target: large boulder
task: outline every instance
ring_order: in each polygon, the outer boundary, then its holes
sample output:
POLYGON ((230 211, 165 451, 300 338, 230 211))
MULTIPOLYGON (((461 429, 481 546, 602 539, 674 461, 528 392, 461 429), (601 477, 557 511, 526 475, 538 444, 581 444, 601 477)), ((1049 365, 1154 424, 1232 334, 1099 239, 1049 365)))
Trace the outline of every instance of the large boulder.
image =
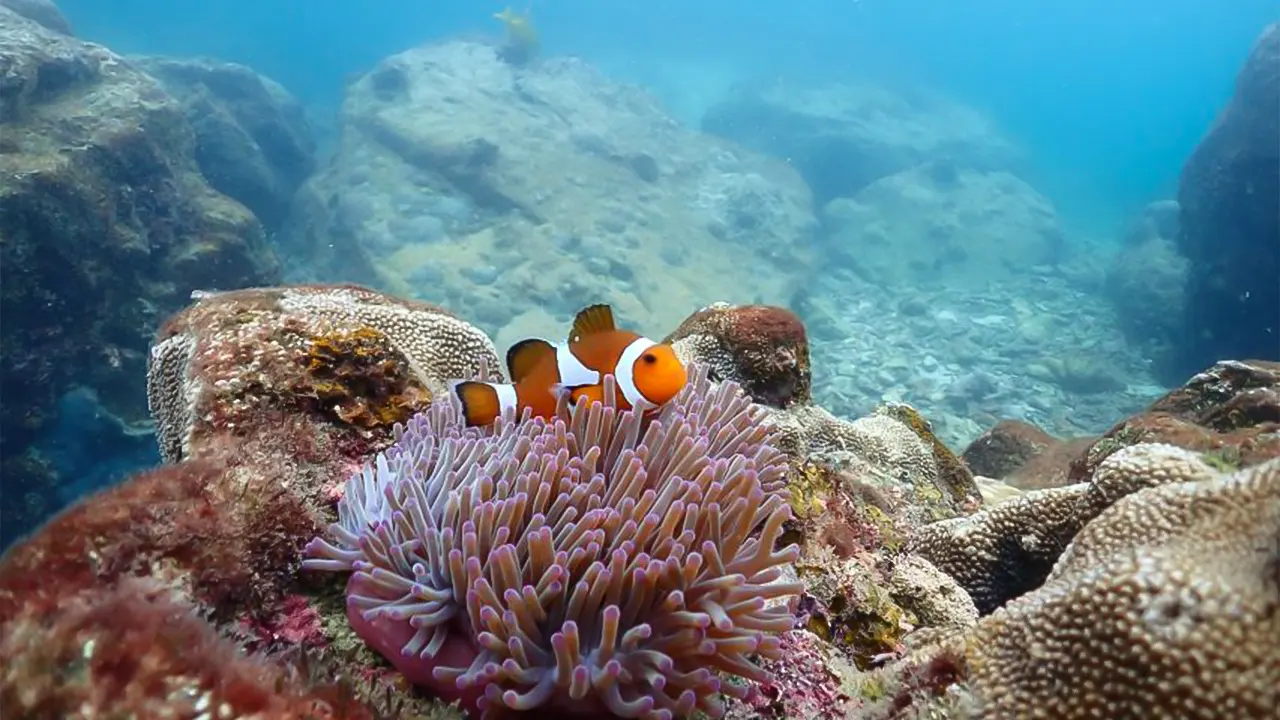
POLYGON ((6 8, 0 10, 0 176, 0 284, 5 317, 0 326, 0 453, 4 494, 3 542, 22 532, 57 506, 49 462, 27 451, 56 424, 60 397, 77 385, 91 389, 104 410, 127 424, 145 420, 147 412, 143 383, 149 339, 159 320, 188 301, 193 290, 269 282, 277 276, 278 266, 252 213, 207 185, 195 162, 195 136, 180 107, 152 78, 105 48, 51 30, 6 8))
POLYGON ((1018 150, 999 136, 989 122, 973 109, 937 97, 920 94, 905 96, 875 86, 834 84, 814 88, 779 82, 742 84, 704 115, 702 129, 734 140, 759 151, 785 158, 802 172, 820 205, 836 197, 853 195, 875 181, 928 160, 945 159, 958 165, 986 169, 1005 169, 1019 158, 1018 150))
POLYGON ((841 198, 828 203, 824 212, 828 233, 823 244, 834 265, 848 268, 869 282, 889 288, 934 285, 984 287, 987 283, 1026 273, 1032 266, 1055 263, 1063 253, 1064 237, 1052 205, 1025 182, 1005 171, 989 172, 960 168, 947 161, 929 162, 877 180, 849 198, 841 198))
POLYGON ((1182 208, 1178 248, 1190 263, 1180 353, 1169 381, 1177 382, 1212 360, 1222 357, 1280 359, 1280 139, 1280 24, 1272 24, 1262 33, 1237 78, 1235 93, 1185 165, 1177 198, 1182 208))
POLYGON ((1104 277, 1103 290, 1115 309, 1123 331, 1128 339, 1145 350, 1147 355, 1157 360, 1156 369, 1162 369, 1168 362, 1171 354, 1176 353, 1181 337, 1182 321, 1186 305, 1186 286, 1190 265, 1177 246, 1179 208, 1176 202, 1160 201, 1151 204, 1135 219, 1120 251, 1108 266, 1104 277))
POLYGON ((654 333, 697 307, 725 296, 741 302, 779 302, 806 276, 801 256, 814 223, 808 190, 796 172, 784 164, 680 127, 642 90, 612 82, 578 59, 558 58, 516 67, 503 61, 493 46, 460 40, 423 46, 389 58, 349 86, 342 112, 342 139, 334 160, 298 192, 292 217, 281 239, 295 257, 310 259, 310 267, 299 265, 297 277, 344 278, 467 310, 478 324, 505 342, 534 333, 560 333, 583 302, 612 301, 627 323, 654 333))
POLYGON ((55 3, 50 0, 0 0, 0 7, 6 7, 29 19, 33 20, 51 30, 69 35, 73 34, 71 26, 55 3))
POLYGON ((315 168, 316 143, 302 104, 279 84, 242 65, 203 58, 130 57, 131 61, 160 81, 168 92, 180 100, 197 137, 196 158, 206 179, 216 189, 250 208, 268 229, 279 228, 287 214, 293 194, 315 168))

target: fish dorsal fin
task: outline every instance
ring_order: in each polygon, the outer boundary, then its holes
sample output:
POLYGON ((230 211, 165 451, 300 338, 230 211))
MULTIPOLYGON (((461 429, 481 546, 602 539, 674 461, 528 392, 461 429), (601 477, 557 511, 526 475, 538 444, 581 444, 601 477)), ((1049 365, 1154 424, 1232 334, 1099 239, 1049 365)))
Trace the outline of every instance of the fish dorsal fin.
POLYGON ((612 332, 616 330, 611 306, 607 304, 595 304, 585 308, 578 313, 574 320, 570 337, 570 342, 575 342, 590 335, 607 332, 612 332))
POLYGON ((518 383, 537 367, 541 363, 547 361, 554 362, 556 352, 554 346, 548 341, 538 338, 530 338, 517 343, 508 350, 506 357, 507 368, 512 383, 518 383))

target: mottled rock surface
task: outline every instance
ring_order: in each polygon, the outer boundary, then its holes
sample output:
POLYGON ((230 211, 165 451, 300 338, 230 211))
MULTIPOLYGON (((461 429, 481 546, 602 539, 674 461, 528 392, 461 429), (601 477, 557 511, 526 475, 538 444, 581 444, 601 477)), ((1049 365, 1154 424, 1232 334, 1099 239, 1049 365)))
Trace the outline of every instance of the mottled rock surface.
POLYGON ((760 151, 788 159, 803 173, 820 204, 840 196, 851 196, 878 179, 898 173, 927 160, 944 159, 955 166, 988 169, 1006 168, 1020 153, 997 133, 989 122, 975 111, 940 98, 898 95, 884 88, 838 84, 805 88, 792 83, 745 83, 706 113, 701 124, 705 130, 727 137, 760 151))
POLYGON ((196 134, 196 159, 204 176, 214 188, 246 205, 268 229, 278 229, 287 215, 294 192, 315 168, 316 143, 302 105, 281 85, 242 65, 205 58, 186 59, 132 55, 128 60, 161 82, 168 92, 178 98, 196 134))
POLYGON ((72 34, 71 26, 55 3, 50 0, 0 0, 0 7, 5 7, 53 31, 68 35, 72 34))
POLYGON ((740 383, 755 402, 784 409, 796 403, 806 404, 812 402, 809 345, 804 325, 796 315, 782 308, 767 306, 736 306, 725 303, 715 303, 694 313, 662 341, 673 344, 682 357, 694 358, 711 366, 714 378, 732 379, 740 383))
POLYGON ((1002 480, 1034 457, 1057 443, 1056 439, 1041 429, 1023 421, 1003 420, 986 431, 965 449, 961 457, 974 474, 1002 480))
POLYGON ((611 301, 621 321, 655 336, 693 309, 727 296, 735 301, 784 303, 807 269, 804 252, 814 225, 808 189, 788 165, 686 129, 663 112, 654 98, 635 87, 618 84, 578 59, 556 58, 516 67, 503 61, 493 46, 458 40, 423 46, 389 58, 349 86, 342 113, 342 140, 334 161, 301 189, 281 241, 295 256, 311 260, 295 272, 325 279, 343 278, 467 310, 475 323, 497 337, 560 336, 576 311, 589 302, 611 301))
POLYGON ((28 456, 30 446, 56 419, 58 397, 78 384, 94 390, 105 409, 129 424, 146 419, 144 384, 147 342, 160 319, 188 302, 192 290, 274 282, 279 270, 259 223, 247 209, 210 187, 197 168, 195 136, 180 107, 153 79, 101 46, 76 40, 0 7, 0 65, 6 68, 0 91, 0 289, 5 313, 0 328, 0 393, 5 398, 0 414, 0 477, 5 493, 1 544, 56 510, 56 477, 35 472, 42 459, 28 456))
POLYGON ((980 171, 935 161, 880 178, 852 194, 828 202, 823 212, 828 231, 821 245, 832 263, 873 284, 889 287, 945 286, 953 291, 958 287, 976 287, 1026 273, 1030 267, 1057 262, 1064 254, 1065 238, 1052 205, 1024 181, 1006 171, 980 171))
MULTIPOLYGON (((1120 325, 1127 338, 1141 348, 1160 365, 1169 365, 1171 353, 1179 352, 1187 300, 1187 281, 1191 265, 1177 246, 1180 207, 1173 200, 1151 203, 1139 216, 1125 239, 1124 246, 1107 269, 1103 285, 1104 292, 1115 308, 1120 325)), ((1173 382, 1181 382, 1185 377, 1176 377, 1173 382)))
POLYGON ((1280 24, 1271 24, 1260 36, 1237 77, 1234 95, 1184 166, 1177 198, 1182 210, 1177 245, 1190 264, 1178 357, 1169 374, 1171 384, 1221 358, 1280 360, 1280 215, 1280 114, 1275 110, 1280 104, 1280 24))
POLYGON ((960 457, 975 474, 1003 481, 1012 487, 1027 490, 1057 487, 1071 483, 1070 467, 1094 442, 1096 438, 1079 438, 1063 440, 1053 437, 1038 427, 1022 421, 1002 420, 973 441, 960 457))

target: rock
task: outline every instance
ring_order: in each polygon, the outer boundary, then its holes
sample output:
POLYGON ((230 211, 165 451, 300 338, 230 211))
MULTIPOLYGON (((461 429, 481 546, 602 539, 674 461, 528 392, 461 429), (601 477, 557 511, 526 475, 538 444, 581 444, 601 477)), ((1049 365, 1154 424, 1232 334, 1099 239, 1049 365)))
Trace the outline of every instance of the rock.
POLYGON ((281 243, 312 266, 296 268, 297 277, 345 278, 462 309, 493 335, 529 306, 541 306, 558 322, 538 332, 560 336, 576 311, 589 302, 609 301, 627 325, 652 332, 721 296, 744 302, 783 303, 808 274, 804 248, 815 225, 808 191, 798 174, 782 163, 684 129, 641 90, 617 84, 579 60, 558 57, 517 67, 503 61, 491 45, 456 40, 420 47, 392 57, 349 86, 344 104, 342 141, 333 162, 300 190, 281 243))
POLYGON ((941 181, 932 166, 918 166, 874 181, 852 196, 831 201, 823 211, 829 231, 822 245, 832 265, 848 268, 867 281, 888 288, 937 286, 979 287, 1026 272, 1031 266, 1056 263, 1063 250, 1064 237, 1051 204, 1019 178, 1004 171, 990 172, 962 169, 941 181))
POLYGON ((1261 361, 1224 361, 1194 376, 1184 385, 1163 396, 1145 410, 1116 424, 1093 443, 1071 463, 1070 478, 1074 483, 1088 477, 1110 454, 1135 443, 1166 443, 1205 453, 1212 462, 1229 469, 1251 466, 1280 456, 1280 363, 1261 361))
POLYGON ((1022 490, 1029 490, 1059 487, 1070 483, 1069 472, 1071 463, 1093 444, 1095 438, 1081 438, 1063 441, 1053 437, 1032 424, 1015 420, 1002 420, 985 432, 965 449, 961 457, 975 474, 1003 481, 1010 486, 1022 490))
POLYGON ((194 289, 226 288, 273 282, 279 270, 258 222, 248 210, 208 186, 195 165, 195 137, 178 104, 149 77, 106 49, 48 29, 5 8, 0 8, 0 66, 7 68, 0 92, 0 277, 6 318, 0 325, 0 395, 0 451, 6 495, 28 501, 3 504, 4 542, 58 509, 59 500, 46 494, 54 479, 23 487, 10 469, 17 462, 30 469, 41 463, 21 460, 31 444, 56 421, 58 398, 77 385, 93 390, 105 410, 129 425, 146 419, 143 382, 147 344, 160 318, 185 304, 194 289))
POLYGON ((344 612, 342 600, 320 594, 298 575, 303 545, 322 531, 338 489, 358 462, 392 442, 395 424, 428 405, 434 388, 499 361, 489 340, 474 327, 438 307, 388 297, 354 286, 295 286, 207 294, 163 325, 151 354, 148 389, 166 465, 81 500, 0 558, 0 705, 20 717, 73 708, 76 714, 146 717, 196 715, 193 703, 238 709, 250 698, 256 711, 280 718, 303 701, 324 700, 332 717, 401 716, 457 717, 426 699, 402 697, 372 713, 349 693, 353 678, 341 661, 359 669, 362 688, 376 688, 375 706, 391 696, 391 680, 354 647, 345 662, 326 650, 344 642, 331 623, 344 612), (92 671, 72 682, 38 681, 53 660, 64 664, 72 651, 92 671), (284 655, 308 658, 309 672, 293 673, 284 655), (237 646, 262 653, 246 660, 237 646))
POLYGON ((1271 24, 1259 37, 1237 78, 1234 95, 1183 167, 1178 196, 1182 211, 1177 246, 1190 264, 1182 323, 1182 337, 1172 369, 1166 373, 1168 384, 1178 384, 1188 375, 1221 358, 1280 360, 1280 223, 1280 113, 1275 112, 1280 103, 1280 24, 1271 24))
POLYGON ((961 582, 984 614, 1039 585, 1077 531, 1117 499, 1142 487, 1124 478, 1168 480, 1203 475, 1212 470, 1237 470, 1280 459, 1280 363, 1228 361, 1215 365, 1135 415, 1120 422, 1101 437, 1071 441, 1034 457, 1014 474, 1014 481, 1025 487, 1052 487, 1030 492, 985 509, 976 514, 923 526, 907 545, 961 582), (1168 472, 1130 472, 1135 465, 1164 467, 1168 472))
POLYGON ((1181 208, 1175 199, 1150 202, 1135 219, 1124 237, 1125 246, 1139 245, 1155 239, 1175 240, 1179 233, 1181 208))
POLYGON ((0 0, 0 7, 5 7, 28 19, 32 20, 50 30, 67 35, 72 35, 72 28, 55 3, 50 0, 0 0))
POLYGON ((210 59, 183 59, 132 55, 129 60, 160 81, 167 91, 179 99, 197 137, 196 158, 206 179, 216 189, 248 207, 269 230, 278 229, 287 215, 293 194, 315 168, 316 143, 301 104, 280 85, 244 66, 210 59))
POLYGON ((1097 437, 1081 437, 1062 440, 1057 440, 1042 451, 1034 455, 1003 479, 1008 485, 1024 490, 1031 490, 1061 487, 1073 483, 1071 470, 1072 464, 1092 447, 1097 437))
POLYGON ((1029 460, 1057 443, 1057 439, 1032 424, 1017 420, 1002 420, 975 440, 963 451, 961 458, 974 474, 996 479, 1003 479, 1022 466, 1029 460))
POLYGON ((1018 150, 998 136, 989 122, 972 109, 935 98, 900 96, 882 88, 839 84, 808 88, 780 82, 766 85, 750 84, 735 88, 732 95, 707 111, 701 124, 705 130, 737 141, 748 147, 786 159, 800 170, 809 184, 819 205, 838 197, 853 196, 872 183, 927 161, 940 161, 934 170, 940 183, 948 183, 961 168, 1004 169, 1017 160, 1018 150))
POLYGON ((1128 244, 1120 252, 1107 270, 1103 287, 1107 298, 1111 301, 1126 337, 1140 346, 1149 348, 1148 354, 1165 362, 1170 352, 1174 352, 1181 337, 1183 318, 1187 302, 1186 287, 1190 264, 1178 251, 1174 240, 1163 237, 1153 237, 1142 242, 1128 244))
POLYGON ((165 324, 158 333, 148 369, 147 392, 163 456, 169 463, 200 456, 204 435, 253 426, 265 402, 257 395, 266 389, 275 410, 322 418, 376 432, 365 439, 389 435, 391 427, 425 408, 433 398, 445 393, 451 380, 476 377, 484 365, 500 374, 501 364, 490 339, 468 323, 439 307, 390 297, 356 286, 288 286, 228 292, 208 296, 165 324))

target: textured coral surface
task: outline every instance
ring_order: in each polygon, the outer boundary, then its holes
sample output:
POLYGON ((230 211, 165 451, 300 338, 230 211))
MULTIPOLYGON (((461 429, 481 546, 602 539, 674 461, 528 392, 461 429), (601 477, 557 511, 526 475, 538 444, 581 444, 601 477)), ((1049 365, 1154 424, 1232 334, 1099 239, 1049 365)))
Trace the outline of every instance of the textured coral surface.
MULTIPOLYGON (((1103 717, 1218 718, 1273 718, 1280 705, 1280 460, 1225 475, 1177 451, 1138 446, 1111 458, 1114 464, 1124 455, 1165 456, 1164 466, 1182 465, 1185 481, 1158 484, 1119 500, 1077 534, 1042 588, 1016 600, 982 622, 969 640, 971 680, 983 705, 982 717, 1001 718, 1040 716, 1069 719, 1103 717)), ((1146 474, 1148 483, 1175 479, 1151 477, 1162 466, 1141 460, 1123 469, 1134 480, 1146 474)))

